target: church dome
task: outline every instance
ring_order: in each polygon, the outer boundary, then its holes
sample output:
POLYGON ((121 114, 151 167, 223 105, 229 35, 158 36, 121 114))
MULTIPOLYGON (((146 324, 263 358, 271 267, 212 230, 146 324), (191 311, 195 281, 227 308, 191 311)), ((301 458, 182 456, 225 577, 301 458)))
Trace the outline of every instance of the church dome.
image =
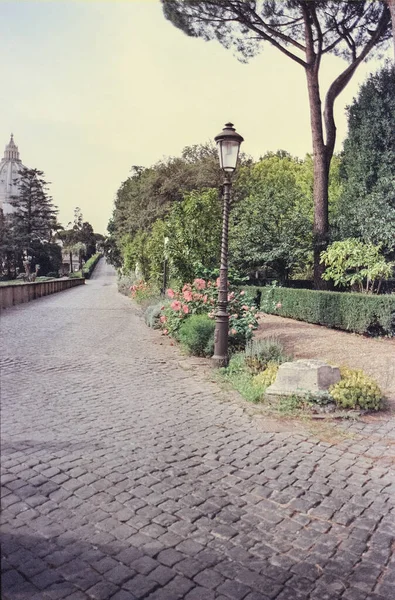
POLYGON ((20 160, 18 148, 15 143, 13 138, 13 134, 11 134, 10 142, 6 145, 4 155, 0 163, 0 207, 3 211, 5 215, 14 212, 14 208, 10 203, 10 197, 13 196, 18 195, 18 187, 15 182, 24 166, 20 160))

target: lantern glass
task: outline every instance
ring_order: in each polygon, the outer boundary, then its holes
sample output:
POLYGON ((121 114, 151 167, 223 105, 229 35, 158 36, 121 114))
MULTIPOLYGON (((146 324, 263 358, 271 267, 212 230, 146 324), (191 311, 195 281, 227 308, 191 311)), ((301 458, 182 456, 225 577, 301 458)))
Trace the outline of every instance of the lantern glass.
POLYGON ((220 162, 221 169, 228 172, 235 171, 237 162, 240 145, 239 141, 228 139, 223 139, 217 142, 220 162))

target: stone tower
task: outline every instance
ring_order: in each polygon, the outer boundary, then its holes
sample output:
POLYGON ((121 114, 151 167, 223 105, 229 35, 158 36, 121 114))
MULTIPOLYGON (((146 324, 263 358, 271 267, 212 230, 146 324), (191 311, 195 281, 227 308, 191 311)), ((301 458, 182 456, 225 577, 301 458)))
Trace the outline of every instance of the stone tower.
POLYGON ((19 173, 24 167, 19 157, 19 152, 13 138, 13 134, 11 134, 10 142, 6 146, 4 156, 0 163, 0 207, 6 215, 14 212, 14 208, 10 203, 10 197, 18 194, 18 187, 15 182, 19 175, 19 173))

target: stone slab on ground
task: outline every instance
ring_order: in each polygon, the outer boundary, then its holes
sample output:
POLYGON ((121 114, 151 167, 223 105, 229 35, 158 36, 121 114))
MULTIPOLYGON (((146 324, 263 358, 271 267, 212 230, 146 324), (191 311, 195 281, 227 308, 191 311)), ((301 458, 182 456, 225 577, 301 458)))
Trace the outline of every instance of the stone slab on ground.
POLYGON ((268 396, 284 396, 293 395, 304 396, 307 394, 316 394, 322 392, 328 391, 329 387, 337 383, 341 378, 339 368, 332 366, 321 360, 311 359, 301 359, 291 362, 287 362, 280 365, 275 381, 272 385, 268 387, 265 394, 268 396))

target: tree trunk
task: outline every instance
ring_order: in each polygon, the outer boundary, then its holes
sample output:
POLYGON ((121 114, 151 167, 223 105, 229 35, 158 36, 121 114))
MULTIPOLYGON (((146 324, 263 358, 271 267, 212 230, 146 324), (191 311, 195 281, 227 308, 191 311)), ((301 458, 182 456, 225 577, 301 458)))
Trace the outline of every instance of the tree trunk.
POLYGON ((318 78, 318 70, 314 68, 307 68, 306 71, 310 110, 310 115, 312 135, 313 153, 314 189, 314 223, 313 227, 314 249, 314 285, 315 289, 326 289, 327 285, 322 279, 324 268, 320 263, 320 253, 325 250, 328 243, 329 227, 328 204, 328 190, 330 158, 324 142, 323 133, 323 124, 321 108, 321 102, 318 78))
POLYGON ((390 11, 392 24, 393 43, 394 47, 394 63, 395 61, 395 0, 387 0, 387 3, 390 11))
POLYGON ((69 256, 70 264, 69 268, 69 272, 73 273, 73 266, 72 253, 70 250, 69 256))

